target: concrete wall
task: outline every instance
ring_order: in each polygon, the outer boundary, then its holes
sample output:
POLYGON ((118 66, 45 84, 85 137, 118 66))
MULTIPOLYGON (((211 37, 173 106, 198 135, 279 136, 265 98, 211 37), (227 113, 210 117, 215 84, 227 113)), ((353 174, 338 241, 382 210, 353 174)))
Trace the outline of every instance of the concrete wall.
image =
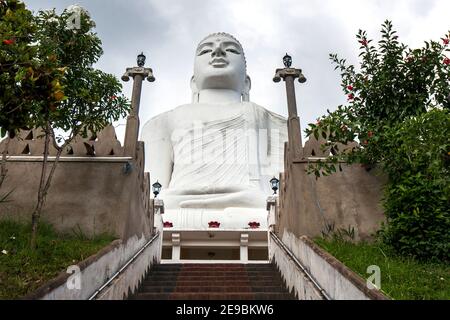
POLYGON ((279 198, 280 204, 276 229, 280 236, 285 229, 299 237, 305 235, 312 237, 320 236, 322 231, 327 231, 327 225, 335 225, 335 230, 354 228, 356 239, 369 239, 373 233, 379 229, 381 222, 385 219, 381 203, 383 185, 387 179, 376 169, 369 171, 359 165, 350 165, 342 164, 343 171, 335 173, 330 176, 317 178, 313 175, 307 175, 306 170, 308 163, 315 161, 307 158, 302 160, 290 158, 289 151, 286 147, 285 154, 285 170, 280 176, 280 193, 279 198))
MULTIPOLYGON (((31 294, 25 297, 25 299, 60 300, 85 300, 90 297, 109 279, 138 251, 143 247, 148 240, 143 234, 140 238, 133 236, 126 241, 116 240, 98 253, 77 264, 81 272, 79 273, 80 285, 79 289, 67 285, 67 283, 76 283, 73 277, 77 276, 63 272, 57 277, 51 280, 31 294)), ((152 264, 159 263, 160 259, 161 245, 161 236, 158 236, 156 240, 149 245, 129 267, 124 270, 110 285, 100 292, 97 299, 123 299, 138 288, 141 282, 145 277, 152 264)))
POLYGON ((278 245, 269 237, 269 260, 276 265, 281 274, 284 281, 290 292, 294 292, 298 300, 325 300, 317 288, 301 269, 299 269, 296 265, 283 250, 279 245, 278 245))
MULTIPOLYGON (((309 239, 305 236, 298 238, 294 234, 285 231, 282 238, 283 242, 331 299, 336 300, 382 300, 389 299, 376 289, 369 289, 366 284, 366 281, 329 254, 316 245, 309 239)), ((321 299, 317 292, 293 264, 293 262, 278 248, 274 244, 271 239, 271 247, 274 253, 274 259, 283 276, 289 288, 293 288, 297 295, 301 299, 321 299)))
MULTIPOLYGON (((85 157, 63 156, 56 169, 42 214, 42 219, 54 225, 58 231, 69 232, 80 229, 89 236, 106 232, 111 233, 123 239, 136 235, 149 237, 153 227, 153 214, 151 214, 149 174, 144 172, 144 143, 138 142, 137 158, 112 156, 108 157, 85 157), (128 172, 124 171, 127 164, 132 169, 128 172)), ((42 163, 42 156, 22 155, 24 156, 10 156, 7 165, 8 172, 7 177, 2 187, 2 192, 12 190, 9 202, 0 204, 0 219, 10 218, 25 221, 31 221, 31 215, 37 203, 37 195, 42 163)))
POLYGON ((144 250, 124 271, 105 288, 102 290, 96 298, 98 300, 121 300, 128 297, 138 289, 150 270, 152 265, 161 263, 162 237, 160 233, 157 239, 144 250))

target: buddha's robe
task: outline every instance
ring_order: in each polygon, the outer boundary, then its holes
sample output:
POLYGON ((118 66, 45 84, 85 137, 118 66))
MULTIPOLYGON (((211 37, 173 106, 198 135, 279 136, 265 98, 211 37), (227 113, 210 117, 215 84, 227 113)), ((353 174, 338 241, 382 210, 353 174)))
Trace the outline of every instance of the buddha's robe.
POLYGON ((267 110, 256 104, 244 101, 238 112, 220 119, 207 121, 186 121, 186 123, 174 123, 168 118, 177 119, 176 113, 185 112, 189 104, 160 115, 150 120, 143 130, 143 138, 147 146, 153 143, 160 143, 163 138, 169 145, 170 156, 159 160, 158 154, 147 153, 146 169, 150 171, 151 177, 158 177, 158 172, 152 172, 152 161, 170 161, 172 165, 171 175, 160 196, 164 201, 167 209, 184 208, 200 208, 223 209, 230 207, 243 208, 265 208, 266 197, 271 194, 269 180, 283 170, 283 159, 284 143, 287 139, 287 130, 285 118, 267 110), (162 135, 151 129, 152 125, 156 128, 166 129, 162 135))

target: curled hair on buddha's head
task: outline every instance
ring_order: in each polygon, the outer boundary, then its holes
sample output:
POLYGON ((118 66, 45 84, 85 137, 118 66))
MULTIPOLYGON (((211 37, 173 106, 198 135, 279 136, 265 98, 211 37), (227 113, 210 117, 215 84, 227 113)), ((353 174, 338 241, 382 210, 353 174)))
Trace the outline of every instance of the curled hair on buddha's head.
POLYGON ((232 35, 228 33, 224 32, 215 32, 217 33, 212 33, 207 36, 200 41, 197 46, 197 47, 207 39, 216 36, 224 36, 229 38, 235 41, 240 47, 243 57, 245 65, 246 70, 247 70, 247 66, 245 54, 242 46, 240 42, 232 35))

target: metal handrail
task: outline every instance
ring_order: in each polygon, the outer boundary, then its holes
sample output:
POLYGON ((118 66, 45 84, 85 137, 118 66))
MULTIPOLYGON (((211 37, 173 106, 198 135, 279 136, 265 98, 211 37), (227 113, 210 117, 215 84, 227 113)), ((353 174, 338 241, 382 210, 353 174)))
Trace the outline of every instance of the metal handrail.
POLYGON ((296 257, 292 252, 279 238, 273 231, 269 231, 271 236, 278 246, 282 248, 283 250, 294 263, 296 267, 300 269, 313 284, 323 297, 324 299, 328 300, 332 300, 326 292, 319 284, 314 278, 311 274, 302 264, 296 257))
POLYGON ((116 278, 137 258, 151 243, 160 236, 160 232, 158 231, 144 246, 129 259, 125 265, 121 268, 104 284, 92 295, 90 296, 88 300, 94 300, 103 289, 104 289, 116 278))

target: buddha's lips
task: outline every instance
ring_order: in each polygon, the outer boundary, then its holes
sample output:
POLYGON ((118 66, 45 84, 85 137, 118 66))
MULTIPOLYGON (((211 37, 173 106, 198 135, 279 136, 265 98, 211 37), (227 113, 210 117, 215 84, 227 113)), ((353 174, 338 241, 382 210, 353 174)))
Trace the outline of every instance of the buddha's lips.
POLYGON ((224 67, 228 65, 229 63, 228 61, 222 58, 215 58, 210 61, 210 64, 214 67, 224 67))

